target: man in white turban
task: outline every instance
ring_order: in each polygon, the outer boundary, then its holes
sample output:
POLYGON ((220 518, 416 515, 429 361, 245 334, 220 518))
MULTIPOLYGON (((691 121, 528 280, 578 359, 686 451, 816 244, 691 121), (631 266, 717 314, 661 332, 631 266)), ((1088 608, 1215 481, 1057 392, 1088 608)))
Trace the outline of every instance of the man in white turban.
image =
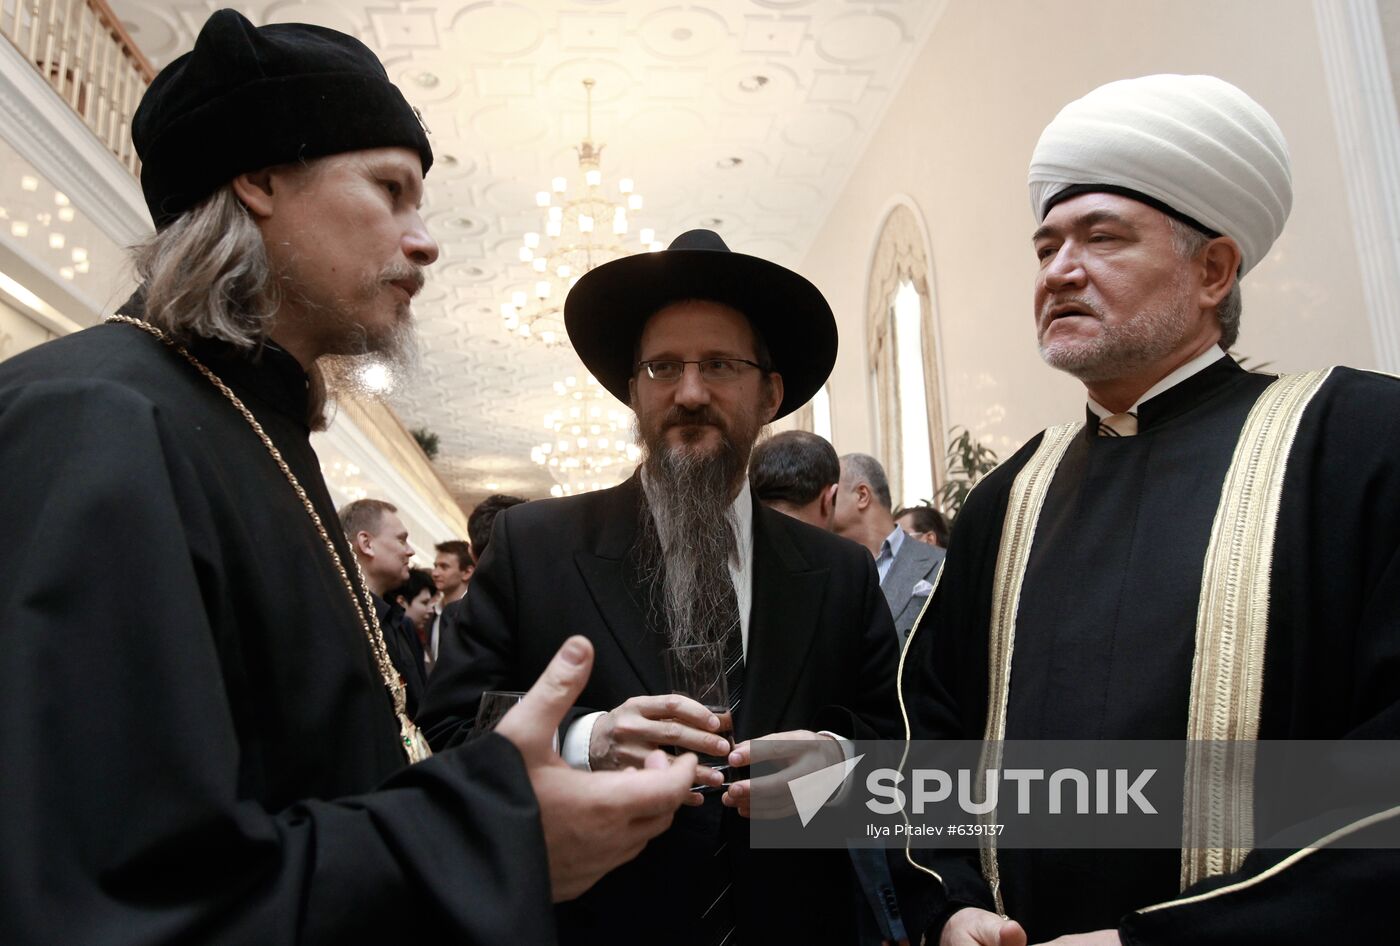
MULTIPOLYGON (((1240 89, 1213 77, 1161 75, 1111 83, 1066 106, 1041 135, 1029 172, 1039 269, 1033 294, 1036 330, 1043 359, 1085 383, 1085 419, 1038 435, 973 490, 960 516, 938 590, 907 645, 901 688, 914 739, 1213 741, 1253 747, 1261 740, 1395 739, 1400 725, 1400 380, 1341 367, 1279 378, 1245 371, 1226 352, 1239 333, 1241 278, 1267 255, 1291 208, 1290 163, 1282 133, 1270 116, 1240 89)), ((911 857, 933 876, 928 942, 952 946, 1021 946, 1065 937, 1063 944, 1255 944, 1395 941, 1393 890, 1400 877, 1400 854, 1393 850, 1337 850, 1397 821, 1394 800, 1320 824, 1311 842, 1272 846, 1249 779, 1235 783, 1206 761, 1188 755, 1182 778, 1180 850, 998 850, 994 837, 978 851, 913 850, 911 857)))

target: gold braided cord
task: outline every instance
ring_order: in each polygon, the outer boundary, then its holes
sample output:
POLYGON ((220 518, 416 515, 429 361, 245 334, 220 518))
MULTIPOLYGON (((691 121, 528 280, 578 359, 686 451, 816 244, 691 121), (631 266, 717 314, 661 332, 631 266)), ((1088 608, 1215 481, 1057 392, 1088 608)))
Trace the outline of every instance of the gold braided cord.
MULTIPOLYGON (((1069 446, 1083 427, 1082 422, 1048 428, 1033 456, 1015 478, 1010 492, 996 564, 989 632, 989 688, 988 713, 983 750, 974 784, 985 793, 986 773, 991 768, 999 769, 1002 746, 1005 735, 1011 668, 1015 639, 1015 625, 1022 585, 1040 513, 1055 473, 1069 446)), ((1005 915, 994 834, 982 836, 980 855, 982 873, 992 892, 997 912, 1005 915)), ((995 822, 996 812, 992 810, 980 818, 987 823, 995 822)))
MULTIPOLYGON (((935 597, 946 567, 946 558, 934 579, 932 588, 907 637, 899 658, 896 680, 896 693, 904 728, 904 745, 897 771, 903 772, 910 752, 912 737, 912 730, 904 699, 903 680, 905 663, 915 637, 927 612, 935 597)), ((914 868, 933 877, 941 886, 944 884, 942 876, 935 871, 917 862, 913 857, 911 847, 913 833, 909 832, 906 836, 905 849, 905 859, 914 868)), ((909 822, 907 812, 901 808, 901 815, 907 828, 909 822)))
POLYGON ((1303 413, 1330 373, 1327 369, 1279 377, 1255 402, 1246 419, 1224 481, 1204 561, 1192 671, 1188 737, 1190 741, 1184 780, 1183 843, 1180 884, 1183 890, 1203 879, 1238 871, 1253 846, 1254 744, 1258 736, 1275 532, 1287 462, 1303 413))
POLYGON ((343 561, 321 519, 304 488, 258 420, 231 389, 213 372, 176 340, 154 325, 129 316, 111 315, 106 321, 132 325, 152 335, 181 356, 223 394, 249 425, 296 494, 323 543, 350 599, 372 652, 384 685, 390 696, 400 727, 400 740, 409 762, 418 762, 430 756, 431 752, 417 727, 407 716, 405 683, 393 666, 382 631, 377 620, 371 620, 375 612, 363 574, 359 572, 362 594, 357 594, 343 561))
POLYGON ((1271 879, 1319 850, 1326 850, 1337 842, 1377 824, 1400 817, 1400 805, 1364 817, 1339 828, 1295 851, 1257 874, 1236 882, 1228 884, 1191 896, 1155 904, 1133 911, 1140 914, 1145 914, 1206 901, 1254 887, 1271 879))

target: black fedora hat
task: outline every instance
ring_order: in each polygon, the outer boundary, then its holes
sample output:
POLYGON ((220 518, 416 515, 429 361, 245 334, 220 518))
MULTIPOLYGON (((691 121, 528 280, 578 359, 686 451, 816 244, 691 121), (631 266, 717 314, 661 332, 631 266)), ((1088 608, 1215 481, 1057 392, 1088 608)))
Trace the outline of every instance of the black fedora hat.
POLYGON ((565 322, 570 341, 586 367, 608 391, 627 404, 629 382, 635 371, 635 347, 648 318, 671 303, 694 299, 723 303, 743 313, 768 347, 773 369, 783 376, 784 398, 775 417, 783 417, 805 404, 824 384, 835 362, 838 340, 833 311, 818 289, 809 280, 777 264, 753 256, 732 252, 716 232, 699 229, 680 234, 665 251, 643 253, 614 260, 588 272, 573 286, 565 301, 565 322))

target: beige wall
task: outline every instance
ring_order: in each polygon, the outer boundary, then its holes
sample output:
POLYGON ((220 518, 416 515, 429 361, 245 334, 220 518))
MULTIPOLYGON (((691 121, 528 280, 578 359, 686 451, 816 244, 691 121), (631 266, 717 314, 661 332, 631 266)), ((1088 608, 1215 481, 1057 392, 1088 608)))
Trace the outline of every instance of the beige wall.
POLYGON ((1003 456, 1043 427, 1082 416, 1082 387, 1043 365, 1035 349, 1029 297, 1035 268, 1028 238, 1033 227, 1025 182, 1027 162, 1039 133, 1062 105, 1108 80, 1160 72, 1214 73, 1244 88, 1273 114, 1290 142, 1296 195, 1291 220, 1271 255, 1244 279, 1244 327, 1236 350, 1284 371, 1336 362, 1372 368, 1374 358, 1311 3, 1307 0, 949 0, 948 7, 800 268, 827 293, 837 313, 842 349, 831 381, 835 445, 840 452, 875 449, 865 344, 865 298, 870 255, 882 220, 895 201, 906 198, 922 215, 928 229, 948 425, 968 425, 1003 456))
POLYGON ((54 334, 27 316, 0 300, 0 361, 54 338, 54 334))

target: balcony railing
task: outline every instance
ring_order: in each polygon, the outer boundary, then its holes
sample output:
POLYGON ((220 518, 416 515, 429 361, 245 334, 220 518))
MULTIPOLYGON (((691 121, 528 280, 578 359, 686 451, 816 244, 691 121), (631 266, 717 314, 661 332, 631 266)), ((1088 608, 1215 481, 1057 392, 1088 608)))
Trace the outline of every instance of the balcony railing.
POLYGON ((155 72, 104 0, 5 0, 0 10, 0 32, 25 56, 102 142, 134 175, 139 175, 139 163, 129 133, 132 115, 155 72))

